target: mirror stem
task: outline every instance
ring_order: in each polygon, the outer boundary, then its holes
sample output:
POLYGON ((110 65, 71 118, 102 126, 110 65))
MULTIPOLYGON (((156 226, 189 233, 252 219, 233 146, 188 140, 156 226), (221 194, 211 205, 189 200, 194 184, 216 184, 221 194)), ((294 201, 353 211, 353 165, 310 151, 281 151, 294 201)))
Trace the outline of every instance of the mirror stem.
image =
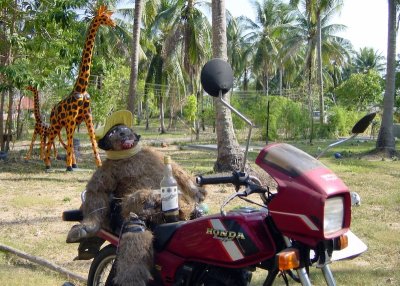
POLYGON ((222 104, 228 108, 237 115, 244 121, 248 124, 249 128, 248 136, 246 144, 246 148, 244 153, 243 164, 241 170, 243 173, 245 170, 245 169, 249 147, 252 130, 253 124, 251 121, 244 116, 237 110, 227 102, 223 99, 222 95, 222 91, 219 91, 219 97, 222 104))
POLYGON ((358 133, 357 133, 353 134, 353 135, 349 137, 333 143, 331 144, 322 151, 316 158, 317 159, 319 159, 326 151, 335 146, 343 143, 351 139, 352 139, 358 135, 358 133))

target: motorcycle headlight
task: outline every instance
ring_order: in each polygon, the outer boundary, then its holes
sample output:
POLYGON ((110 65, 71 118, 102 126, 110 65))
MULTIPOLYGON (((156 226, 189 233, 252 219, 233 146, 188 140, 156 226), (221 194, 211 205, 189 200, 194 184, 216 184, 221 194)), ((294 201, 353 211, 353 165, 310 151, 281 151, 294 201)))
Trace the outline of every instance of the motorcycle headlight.
POLYGON ((324 235, 327 236, 337 231, 341 230, 343 226, 344 212, 344 198, 342 197, 333 197, 326 200, 324 208, 324 235))

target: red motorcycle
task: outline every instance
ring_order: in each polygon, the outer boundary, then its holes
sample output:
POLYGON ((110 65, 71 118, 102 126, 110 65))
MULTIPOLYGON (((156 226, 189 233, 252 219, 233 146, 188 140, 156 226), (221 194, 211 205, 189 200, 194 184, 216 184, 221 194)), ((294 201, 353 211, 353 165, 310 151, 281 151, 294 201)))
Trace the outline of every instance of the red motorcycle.
MULTIPOLYGON (((232 70, 225 61, 214 59, 207 63, 202 70, 201 79, 204 90, 213 96, 218 96, 223 103, 247 122, 250 128, 242 170, 233 172, 230 176, 197 177, 198 185, 217 184, 233 184, 237 192, 228 197, 221 207, 220 213, 196 218, 192 220, 158 225, 153 228, 154 238, 154 280, 149 282, 150 285, 176 285, 239 286, 250 285, 253 271, 258 268, 265 269, 267 274, 263 285, 271 285, 279 274, 288 286, 290 278, 304 285, 312 285, 309 276, 309 267, 314 266, 321 269, 328 286, 336 284, 329 265, 334 260, 354 258, 366 250, 367 246, 350 231, 351 213, 351 195, 345 184, 330 170, 315 158, 288 144, 278 143, 267 145, 260 152, 255 162, 277 182, 277 191, 271 191, 268 187, 262 186, 259 179, 244 172, 252 125, 250 121, 222 99, 222 95, 231 89, 233 82, 232 70), (225 206, 235 198, 243 199, 258 206, 225 211, 225 206), (262 205, 250 199, 253 194, 262 198, 262 205)), ((116 254, 119 239, 117 234, 102 230, 96 235, 103 241, 110 243, 98 252, 91 265, 88 278, 88 285, 112 285, 113 272, 112 267, 116 254)), ((352 130, 355 135, 364 132, 376 114, 369 114, 361 119, 352 130)), ((66 220, 72 220, 66 211, 66 220)), ((334 146, 346 140, 342 140, 330 146, 334 146)))

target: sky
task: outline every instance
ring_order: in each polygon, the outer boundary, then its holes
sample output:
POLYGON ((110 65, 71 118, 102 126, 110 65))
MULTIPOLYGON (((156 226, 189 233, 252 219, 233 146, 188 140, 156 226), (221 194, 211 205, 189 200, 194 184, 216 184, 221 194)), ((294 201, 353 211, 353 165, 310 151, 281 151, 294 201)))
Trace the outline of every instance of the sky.
MULTIPOLYGON (((387 49, 387 36, 388 14, 388 0, 344 0, 344 5, 342 11, 336 18, 332 19, 331 23, 344 25, 348 27, 345 32, 338 33, 337 35, 347 39, 352 43, 355 50, 358 51, 364 47, 368 47, 378 51, 382 56, 386 57, 387 49)), ((226 0, 226 7, 235 17, 243 15, 254 19, 254 13, 249 1, 250 0, 226 0)), ((400 53, 400 35, 397 39, 396 53, 400 53)))

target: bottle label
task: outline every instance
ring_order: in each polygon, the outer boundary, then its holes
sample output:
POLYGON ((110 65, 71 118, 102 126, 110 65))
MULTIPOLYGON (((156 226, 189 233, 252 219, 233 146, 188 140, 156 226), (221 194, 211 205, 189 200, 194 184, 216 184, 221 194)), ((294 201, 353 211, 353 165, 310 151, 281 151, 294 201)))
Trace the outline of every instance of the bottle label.
POLYGON ((179 208, 178 201, 178 190, 176 186, 172 187, 165 187, 161 188, 161 197, 162 207, 162 211, 165 212, 176 210, 179 208))

